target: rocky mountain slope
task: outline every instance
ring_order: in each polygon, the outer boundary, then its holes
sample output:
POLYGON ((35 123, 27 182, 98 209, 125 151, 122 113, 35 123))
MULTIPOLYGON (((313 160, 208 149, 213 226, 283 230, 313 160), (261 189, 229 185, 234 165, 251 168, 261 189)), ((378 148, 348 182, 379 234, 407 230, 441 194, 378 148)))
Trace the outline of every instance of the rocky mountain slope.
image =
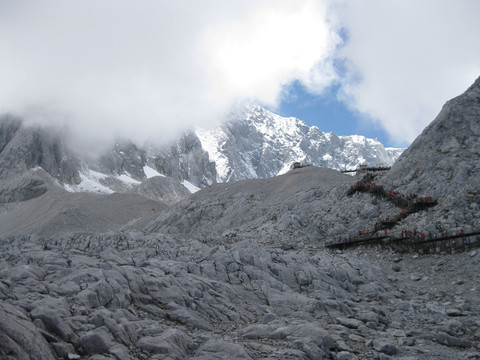
POLYGON ((440 204, 427 212, 421 213, 409 220, 411 224, 399 224, 399 226, 409 226, 422 227, 425 231, 464 230, 480 229, 480 217, 480 78, 474 84, 461 95, 447 102, 436 118, 401 156, 386 177, 384 182, 405 194, 414 193, 429 194, 437 199, 440 204))
MULTIPOLYGON (((56 177, 41 169, 20 170, 25 177, 30 174, 43 181, 46 191, 31 198, 2 205, 0 217, 0 359, 77 359, 100 360, 149 359, 328 359, 337 360, 376 359, 478 359, 480 351, 479 250, 427 255, 412 252, 400 253, 387 248, 363 246, 344 250, 331 250, 325 247, 326 239, 347 237, 372 228, 381 219, 400 210, 394 203, 368 193, 348 194, 350 187, 364 175, 349 176, 334 170, 311 166, 268 179, 252 179, 212 185, 175 202, 161 202, 130 194, 71 194, 59 186, 56 177), (113 230, 102 233, 100 227, 113 230)), ((421 197, 431 195, 438 198, 438 206, 408 216, 397 224, 397 229, 424 228, 431 223, 457 227, 448 221, 450 214, 461 226, 473 228, 478 221, 475 196, 476 180, 461 171, 468 166, 474 175, 480 159, 474 147, 478 136, 471 128, 478 120, 478 105, 473 100, 480 88, 479 79, 467 92, 446 105, 439 116, 403 156, 401 161, 385 176, 377 176, 374 181, 398 192, 413 191, 421 197), (436 164, 428 167, 421 151, 437 151, 431 144, 452 144, 454 136, 460 144, 437 153, 436 164), (464 120, 457 130, 445 131, 458 116, 464 120)), ((137 191, 147 195, 163 178, 157 176, 149 179, 153 184, 137 191)), ((159 172, 140 157, 138 166, 151 175, 159 172)))
POLYGON ((259 106, 252 106, 233 113, 220 128, 207 130, 203 129, 197 129, 196 133, 209 156, 216 164, 217 182, 225 182, 256 178, 267 178, 285 173, 291 169, 292 164, 296 162, 340 170, 356 168, 361 164, 391 166, 404 149, 386 149, 377 139, 368 139, 362 136, 338 136, 333 132, 325 133, 316 127, 309 127, 301 120, 294 118, 285 118, 277 115, 259 106))
POLYGON ((120 193, 106 194, 84 193, 69 193, 60 189, 50 188, 45 194, 30 200, 12 204, 1 204, 0 209, 0 236, 7 236, 21 234, 36 234, 44 236, 59 236, 76 232, 101 233, 120 229, 128 223, 136 219, 152 215, 166 208, 166 203, 153 200, 136 194, 120 193))
POLYGON ((376 221, 382 209, 390 205, 373 206, 370 201, 350 201, 345 192, 356 179, 332 169, 325 169, 314 167, 300 168, 286 174, 267 179, 246 180, 232 183, 219 184, 203 189, 184 201, 180 202, 163 212, 146 227, 146 231, 176 234, 200 234, 204 236, 219 236, 227 238, 237 237, 253 239, 261 238, 278 244, 282 243, 288 247, 317 241, 323 237, 346 234, 350 231, 355 232, 376 221))

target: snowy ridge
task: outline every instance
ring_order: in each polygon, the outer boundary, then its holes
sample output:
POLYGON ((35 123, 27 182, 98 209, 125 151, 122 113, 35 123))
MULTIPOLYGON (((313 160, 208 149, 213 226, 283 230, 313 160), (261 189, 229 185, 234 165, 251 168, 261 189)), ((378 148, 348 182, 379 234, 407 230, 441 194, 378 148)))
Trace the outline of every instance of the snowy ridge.
POLYGON ((299 162, 341 170, 348 168, 355 168, 362 164, 391 166, 404 149, 386 148, 376 139, 368 139, 361 135, 343 136, 337 136, 334 132, 324 133, 317 126, 309 127, 303 121, 293 117, 287 118, 275 114, 259 106, 251 106, 234 113, 218 128, 208 130, 204 129, 197 129, 196 134, 201 142, 203 149, 207 151, 210 161, 215 161, 218 182, 234 181, 252 178, 265 178, 279 175, 288 172, 294 162, 299 162))
MULTIPOLYGON (((225 174, 229 172, 229 160, 227 156, 222 152, 222 148, 228 141, 228 135, 224 130, 220 128, 208 130, 206 129, 198 128, 195 132, 196 136, 200 139, 201 143, 203 149, 208 153, 210 161, 214 161, 217 173, 225 174)), ((218 176, 217 179, 218 182, 218 176)))

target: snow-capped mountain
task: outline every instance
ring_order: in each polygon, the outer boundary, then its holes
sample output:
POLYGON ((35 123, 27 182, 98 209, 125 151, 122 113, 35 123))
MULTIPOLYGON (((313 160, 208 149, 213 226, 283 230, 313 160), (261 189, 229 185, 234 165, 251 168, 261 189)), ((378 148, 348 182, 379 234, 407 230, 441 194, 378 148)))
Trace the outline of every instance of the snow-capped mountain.
MULTIPOLYGON (((55 182, 69 192, 97 192, 102 193, 131 192, 143 182, 155 176, 165 176, 186 187, 192 192, 217 182, 228 182, 246 179, 267 178, 288 172, 295 162, 336 169, 354 168, 364 163, 371 165, 391 165, 404 149, 386 149, 379 141, 361 136, 338 136, 331 132, 326 134, 316 127, 309 127, 300 119, 280 117, 259 106, 251 106, 231 114, 219 127, 212 129, 198 129, 186 133, 168 145, 138 146, 127 139, 119 140, 106 152, 94 159, 86 159, 69 148, 68 143, 57 130, 34 127, 24 127, 20 119, 9 116, 0 119, 0 179, 4 179, 0 188, 0 200, 7 192, 9 201, 22 200, 44 192, 42 176, 49 176, 48 182, 55 182)), ((141 189, 142 193, 151 194, 160 188, 159 182, 150 182, 152 189, 141 189)), ((173 185, 169 180, 164 180, 161 185, 168 189, 173 185)), ((164 197, 166 191, 156 191, 163 200, 174 201, 164 197)), ((182 194, 182 190, 176 189, 175 193, 182 194)))
POLYGON ((362 164, 391 166, 404 149, 386 148, 376 139, 368 139, 360 135, 344 136, 337 136, 334 132, 324 133, 316 126, 310 127, 297 118, 286 118, 275 114, 259 106, 252 106, 232 114, 219 128, 211 129, 197 129, 196 134, 200 140, 203 148, 208 152, 210 160, 215 162, 218 182, 223 182, 254 178, 267 178, 285 173, 290 170, 293 163, 297 162, 341 170, 348 168, 355 168, 362 164))
POLYGON ((211 129, 197 129, 184 134, 170 144, 160 146, 154 143, 144 147, 138 146, 128 140, 120 140, 107 152, 98 158, 96 162, 85 164, 78 173, 82 180, 79 186, 68 188, 81 190, 88 184, 95 191, 127 191, 154 175, 163 175, 177 180, 192 191, 219 182, 228 182, 246 179, 272 177, 289 171, 293 163, 297 162, 342 170, 346 168, 355 168, 364 163, 371 165, 391 165, 404 149, 387 149, 377 140, 357 135, 349 136, 338 136, 333 133, 325 133, 316 127, 309 127, 299 119, 281 117, 259 106, 251 106, 232 113, 219 127, 211 129))

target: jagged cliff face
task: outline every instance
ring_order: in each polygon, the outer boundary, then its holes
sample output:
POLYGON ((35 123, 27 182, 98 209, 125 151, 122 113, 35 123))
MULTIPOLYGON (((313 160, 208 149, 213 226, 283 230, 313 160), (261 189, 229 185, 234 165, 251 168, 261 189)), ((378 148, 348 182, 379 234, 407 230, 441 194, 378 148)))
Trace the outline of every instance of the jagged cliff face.
MULTIPOLYGON (((3 116, 0 120, 0 203, 14 203, 36 198, 46 193, 49 189, 57 191, 110 193, 115 192, 129 192, 138 193, 155 200, 161 200, 167 203, 175 202, 187 196, 188 190, 175 179, 148 181, 140 187, 142 182, 153 176, 165 176, 147 165, 147 156, 145 150, 128 141, 118 142, 111 150, 95 159, 85 160, 69 148, 64 136, 54 129, 50 129, 38 127, 24 127, 20 119, 10 116, 3 116)), ((178 178, 182 179, 181 175, 173 174, 178 178)))
POLYGON ((199 129, 195 132, 202 142, 203 148, 207 150, 211 160, 215 161, 217 172, 217 181, 223 182, 254 178, 266 178, 285 173, 290 170, 293 163, 298 161, 307 164, 341 170, 347 168, 355 168, 364 162, 373 165, 392 165, 403 149, 385 149, 381 143, 374 139, 368 139, 362 136, 338 136, 333 133, 325 133, 316 127, 309 127, 301 120, 294 118, 286 118, 276 115, 265 109, 258 106, 253 106, 235 113, 219 128, 209 130, 199 129))
POLYGON ((112 149, 101 155, 97 163, 100 171, 109 174, 126 174, 136 181, 141 182, 149 177, 145 168, 147 166, 160 174, 174 179, 180 182, 187 181, 198 187, 204 187, 210 185, 214 182, 216 177, 214 164, 209 161, 208 155, 202 148, 200 141, 192 132, 188 132, 172 143, 166 146, 156 146, 152 145, 140 147, 128 140, 118 140, 112 149))
POLYGON ((215 164, 209 158, 208 154, 203 148, 197 136, 192 132, 187 132, 182 136, 171 146, 165 147, 156 152, 151 151, 151 157, 149 160, 159 172, 168 176, 172 177, 181 181, 186 180, 198 187, 204 187, 210 185, 215 182, 216 176, 215 164))
POLYGON ((20 119, 9 116, 4 116, 0 121, 0 178, 6 178, 11 177, 15 174, 19 174, 36 167, 42 167, 47 173, 61 181, 70 184, 74 184, 80 181, 78 173, 78 161, 65 144, 61 136, 54 130, 35 127, 29 128, 22 128, 20 119))
POLYGON ((49 179, 56 179, 60 182, 72 185, 80 182, 79 170, 79 162, 64 143, 61 136, 55 131, 34 127, 26 129, 21 127, 21 121, 17 118, 7 115, 0 118, 0 203, 6 203, 22 201, 34 198, 44 194, 47 190, 49 179), (42 177, 34 170, 40 168, 46 173, 42 177))
POLYGON ((98 162, 105 173, 115 173, 119 174, 128 173, 135 179, 139 180, 144 180, 146 177, 143 169, 146 163, 146 154, 145 150, 140 148, 132 142, 127 140, 117 141, 111 150, 101 155, 98 162))

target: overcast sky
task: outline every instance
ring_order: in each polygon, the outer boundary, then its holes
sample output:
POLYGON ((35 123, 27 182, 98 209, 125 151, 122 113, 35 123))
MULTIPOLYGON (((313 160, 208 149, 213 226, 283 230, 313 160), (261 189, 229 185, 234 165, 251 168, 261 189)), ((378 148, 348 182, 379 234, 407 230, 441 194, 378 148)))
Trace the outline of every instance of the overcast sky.
POLYGON ((163 140, 194 126, 213 126, 228 113, 233 104, 253 102, 318 125, 322 130, 333 130, 344 135, 364 129, 370 137, 376 134, 389 145, 405 145, 412 141, 436 115, 447 100, 463 92, 480 74, 479 20, 480 1, 474 0, 365 0, 359 1, 285 0, 0 0, 0 111, 23 115, 28 121, 67 126, 81 136, 101 139, 113 134, 144 140, 148 138, 163 140), (302 110, 310 107, 310 111, 302 116, 302 110))

